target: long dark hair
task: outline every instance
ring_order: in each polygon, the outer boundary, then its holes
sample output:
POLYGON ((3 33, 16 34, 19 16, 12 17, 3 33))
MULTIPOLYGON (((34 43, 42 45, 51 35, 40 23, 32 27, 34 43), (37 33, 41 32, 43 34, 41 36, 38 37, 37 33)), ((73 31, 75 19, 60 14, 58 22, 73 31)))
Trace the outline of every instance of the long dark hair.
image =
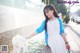
POLYGON ((45 10, 53 10, 54 11, 53 15, 57 18, 59 18, 58 14, 54 6, 52 5, 46 5, 44 8, 43 13, 44 11, 45 21, 45 29, 47 32, 47 23, 49 19, 46 15, 45 10))

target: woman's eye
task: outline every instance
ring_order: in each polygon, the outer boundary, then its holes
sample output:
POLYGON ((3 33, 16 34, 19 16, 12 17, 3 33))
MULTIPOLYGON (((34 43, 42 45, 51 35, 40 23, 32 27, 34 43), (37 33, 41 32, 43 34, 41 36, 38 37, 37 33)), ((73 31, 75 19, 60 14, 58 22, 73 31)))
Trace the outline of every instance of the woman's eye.
POLYGON ((48 13, 48 11, 45 12, 48 13))
POLYGON ((46 13, 48 13, 47 11, 46 13))

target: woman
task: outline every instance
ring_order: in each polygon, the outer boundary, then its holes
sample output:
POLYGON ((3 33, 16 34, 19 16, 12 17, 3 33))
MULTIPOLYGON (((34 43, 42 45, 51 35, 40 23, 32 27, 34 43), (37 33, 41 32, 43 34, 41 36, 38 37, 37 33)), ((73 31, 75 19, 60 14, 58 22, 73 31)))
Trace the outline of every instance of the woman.
POLYGON ((46 41, 46 45, 48 45, 51 48, 52 53, 67 53, 67 50, 69 48, 68 42, 67 41, 64 33, 64 27, 63 27, 61 19, 59 17, 54 6, 53 5, 48 5, 44 7, 44 10, 43 10, 44 11, 44 15, 45 15, 45 20, 44 20, 39 28, 37 28, 37 30, 33 33, 28 38, 29 38, 35 35, 40 33, 45 30, 45 41, 46 41), (67 48, 67 49, 66 49, 67 48))

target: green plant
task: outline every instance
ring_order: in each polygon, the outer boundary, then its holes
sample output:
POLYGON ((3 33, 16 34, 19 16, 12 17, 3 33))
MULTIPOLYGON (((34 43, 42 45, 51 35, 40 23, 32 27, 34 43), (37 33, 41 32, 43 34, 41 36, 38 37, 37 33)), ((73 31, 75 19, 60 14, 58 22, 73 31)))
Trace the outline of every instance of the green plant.
POLYGON ((64 17, 64 22, 67 23, 68 23, 70 19, 69 15, 66 15, 65 19, 64 17))

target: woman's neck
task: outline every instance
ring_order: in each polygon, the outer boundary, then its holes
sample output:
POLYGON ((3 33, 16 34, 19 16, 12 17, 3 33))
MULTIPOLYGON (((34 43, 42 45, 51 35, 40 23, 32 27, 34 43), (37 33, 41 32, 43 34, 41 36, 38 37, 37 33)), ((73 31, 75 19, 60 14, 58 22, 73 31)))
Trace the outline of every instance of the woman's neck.
POLYGON ((50 19, 51 20, 55 20, 57 18, 53 15, 50 19))

